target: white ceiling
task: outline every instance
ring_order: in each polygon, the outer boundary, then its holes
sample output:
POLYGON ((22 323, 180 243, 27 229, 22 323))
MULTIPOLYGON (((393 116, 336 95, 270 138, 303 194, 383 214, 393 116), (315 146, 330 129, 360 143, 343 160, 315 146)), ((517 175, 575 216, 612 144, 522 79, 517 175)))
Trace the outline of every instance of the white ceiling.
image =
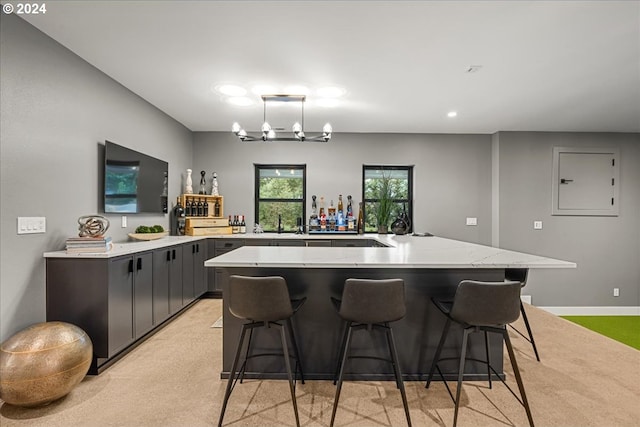
POLYGON ((48 1, 46 14, 22 17, 108 75, 194 131, 228 131, 235 120, 250 130, 259 130, 264 108, 256 95, 254 107, 233 107, 210 87, 226 82, 250 87, 255 84, 267 84, 280 88, 295 84, 315 88, 335 84, 348 90, 337 108, 315 107, 313 91, 305 105, 305 128, 308 134, 330 120, 335 132, 482 133, 501 131, 593 131, 640 132, 640 1, 512 1, 85 1, 48 1), (465 73, 469 65, 482 65, 478 73, 465 73), (446 116, 452 109, 459 113, 453 120, 446 116))

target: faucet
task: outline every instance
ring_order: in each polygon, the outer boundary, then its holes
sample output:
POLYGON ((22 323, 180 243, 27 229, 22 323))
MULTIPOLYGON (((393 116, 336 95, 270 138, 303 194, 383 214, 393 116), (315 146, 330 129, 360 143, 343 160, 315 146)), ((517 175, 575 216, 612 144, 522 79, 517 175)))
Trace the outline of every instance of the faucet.
POLYGON ((280 213, 278 216, 278 227, 277 232, 278 234, 282 233, 283 229, 282 228, 282 218, 280 213))

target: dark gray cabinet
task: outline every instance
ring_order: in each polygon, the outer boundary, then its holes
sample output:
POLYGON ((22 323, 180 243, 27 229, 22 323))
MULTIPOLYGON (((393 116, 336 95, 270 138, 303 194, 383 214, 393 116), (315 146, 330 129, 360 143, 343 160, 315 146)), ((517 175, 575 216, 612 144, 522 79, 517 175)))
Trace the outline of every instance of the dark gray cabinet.
POLYGON ((95 374, 100 372, 132 348, 133 344, 144 337, 199 296, 205 292, 205 277, 206 241, 202 240, 113 258, 46 258, 46 297, 47 321, 63 321, 77 325, 87 333, 92 341, 94 354, 90 372, 95 374), (187 280, 186 290, 184 284, 185 276, 187 280))
POLYGON ((202 295, 206 290, 205 270, 204 263, 206 255, 206 241, 197 241, 199 242, 188 243, 183 246, 183 281, 182 302, 183 306, 188 304, 198 297, 202 295))

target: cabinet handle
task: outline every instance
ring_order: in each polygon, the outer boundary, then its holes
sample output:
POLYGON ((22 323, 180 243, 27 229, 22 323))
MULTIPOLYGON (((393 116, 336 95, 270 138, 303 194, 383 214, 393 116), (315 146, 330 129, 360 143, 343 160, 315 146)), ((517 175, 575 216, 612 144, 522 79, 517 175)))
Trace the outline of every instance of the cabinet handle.
POLYGON ((142 266, 142 258, 137 258, 137 270, 141 270, 142 266))
POLYGON ((223 245, 227 248, 232 246, 233 244, 229 242, 228 242, 223 245))
POLYGON ((128 267, 128 271, 129 273, 133 273, 133 261, 131 258, 129 261, 128 267))
POLYGON ((196 253, 199 253, 199 244, 196 244, 196 253))
POLYGON ((192 254, 195 254, 196 250, 196 246, 194 245, 192 245, 192 254))
POLYGON ((172 257, 175 261, 176 257, 176 252, 175 248, 172 252, 172 257))
POLYGON ((171 250, 167 251, 167 259, 165 260, 170 261, 171 259, 171 251, 169 251, 171 250))

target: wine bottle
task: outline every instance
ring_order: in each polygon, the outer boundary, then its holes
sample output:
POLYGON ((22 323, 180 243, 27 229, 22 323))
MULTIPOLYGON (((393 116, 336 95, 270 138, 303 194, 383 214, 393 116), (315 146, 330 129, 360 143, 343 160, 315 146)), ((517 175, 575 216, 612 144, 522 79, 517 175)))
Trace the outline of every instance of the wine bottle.
POLYGON ((239 226, 238 219, 237 215, 234 215, 232 225, 232 233, 234 234, 238 234, 239 230, 239 226))
POLYGON ((207 199, 205 199, 203 205, 203 215, 204 217, 208 217, 209 215, 209 203, 207 199))
POLYGON ((192 216, 192 205, 191 198, 187 197, 184 199, 186 200, 185 205, 185 216, 189 217, 192 216))
POLYGON ((202 217, 204 216, 204 204, 202 198, 198 199, 197 208, 197 216, 202 217))
POLYGON ((319 213, 320 223, 320 227, 321 231, 326 231, 327 225, 327 221, 325 212, 324 207, 324 197, 320 197, 320 206, 319 213))
POLYGON ((316 195, 312 195, 312 200, 311 215, 309 221, 309 230, 312 231, 317 231, 318 229, 318 214, 316 200, 316 195))
POLYGON ((357 233, 360 234, 364 234, 364 229, 363 204, 361 201, 359 204, 359 209, 357 225, 357 233))
POLYGON ((215 200, 214 209, 214 217, 219 217, 221 216, 219 199, 216 198, 215 200))
POLYGON ((246 234, 246 229, 245 216, 243 215, 241 216, 240 229, 240 233, 242 234, 246 234))
POLYGON ((175 234, 178 235, 185 235, 185 212, 180 202, 180 197, 178 197, 176 205, 174 208, 175 234))

